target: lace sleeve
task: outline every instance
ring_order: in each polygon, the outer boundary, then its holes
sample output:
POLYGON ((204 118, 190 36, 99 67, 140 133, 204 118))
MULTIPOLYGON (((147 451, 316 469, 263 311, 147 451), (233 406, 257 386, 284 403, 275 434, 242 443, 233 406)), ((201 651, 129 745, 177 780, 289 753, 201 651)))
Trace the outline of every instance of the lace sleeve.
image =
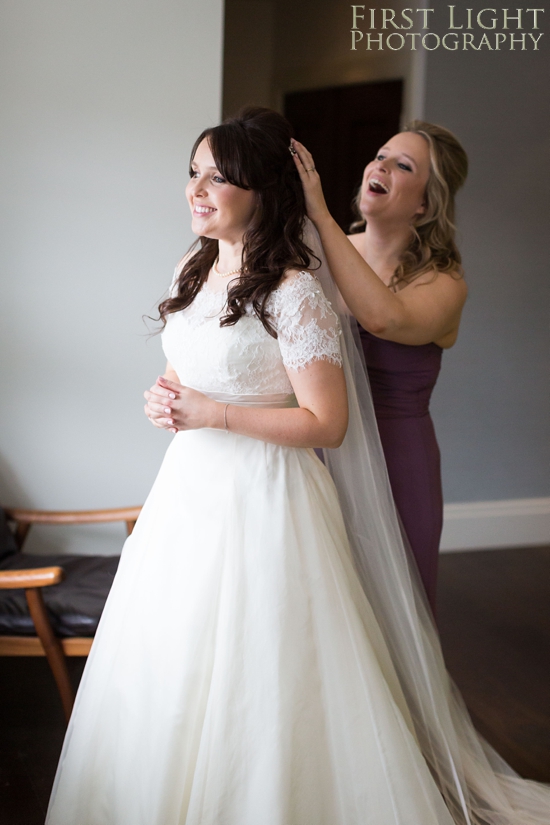
POLYGON ((276 322, 279 345, 284 365, 287 369, 298 370, 317 360, 325 360, 342 367, 342 358, 340 348, 340 327, 338 319, 330 304, 326 298, 317 279, 310 272, 301 272, 286 280, 272 295, 273 302, 271 310, 276 322))

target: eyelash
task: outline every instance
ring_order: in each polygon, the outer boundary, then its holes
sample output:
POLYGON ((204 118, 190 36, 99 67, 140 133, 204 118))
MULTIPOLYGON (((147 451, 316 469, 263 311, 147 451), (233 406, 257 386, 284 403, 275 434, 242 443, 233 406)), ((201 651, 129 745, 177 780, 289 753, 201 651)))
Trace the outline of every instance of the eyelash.
MULTIPOLYGON (((220 176, 214 175, 213 174, 212 179, 212 180, 217 183, 226 183, 226 180, 220 176)), ((197 170, 190 169, 190 177, 193 178, 197 176, 198 172, 197 170)))
MULTIPOLYGON (((406 164, 402 163, 397 163, 398 167, 407 171, 412 171, 412 168, 406 164)), ((379 161, 385 159, 385 156, 381 154, 378 154, 375 159, 379 161)))

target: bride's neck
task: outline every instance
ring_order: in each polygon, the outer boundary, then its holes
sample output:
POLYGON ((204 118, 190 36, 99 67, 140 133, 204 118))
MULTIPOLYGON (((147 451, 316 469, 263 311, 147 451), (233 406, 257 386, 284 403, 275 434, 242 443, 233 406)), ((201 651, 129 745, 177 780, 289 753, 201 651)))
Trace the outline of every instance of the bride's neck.
POLYGON ((216 267, 219 273, 228 272, 235 269, 239 269, 242 265, 242 260, 243 244, 241 240, 235 242, 224 240, 219 240, 218 245, 218 255, 216 267))

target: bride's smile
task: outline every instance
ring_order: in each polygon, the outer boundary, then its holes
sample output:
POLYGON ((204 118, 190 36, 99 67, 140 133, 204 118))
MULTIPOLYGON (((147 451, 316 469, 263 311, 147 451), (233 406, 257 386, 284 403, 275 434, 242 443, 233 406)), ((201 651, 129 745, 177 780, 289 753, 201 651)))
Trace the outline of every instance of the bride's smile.
MULTIPOLYGON (((186 189, 186 194, 192 214, 192 230, 195 234, 231 244, 241 244, 243 236, 257 207, 256 197, 253 190, 240 188, 226 180, 217 168, 208 142, 205 138, 200 144, 191 163, 190 172, 191 177, 186 189)), ((226 266, 220 248, 220 270, 234 268, 226 266)), ((234 260, 228 260, 230 265, 234 260)))

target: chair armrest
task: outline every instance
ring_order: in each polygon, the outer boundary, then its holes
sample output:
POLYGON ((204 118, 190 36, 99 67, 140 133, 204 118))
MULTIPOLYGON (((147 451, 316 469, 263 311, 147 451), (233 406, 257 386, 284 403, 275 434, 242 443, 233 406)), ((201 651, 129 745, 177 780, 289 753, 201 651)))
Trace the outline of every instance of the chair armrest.
POLYGON ((102 523, 120 521, 136 521, 142 506, 135 507, 95 510, 59 511, 37 510, 14 508, 5 508, 5 513, 7 518, 18 523, 35 524, 73 524, 102 523))
POLYGON ((18 570, 0 571, 0 589, 27 589, 48 586, 57 584, 63 580, 64 576, 64 572, 61 567, 55 566, 54 567, 36 568, 18 570))
POLYGON ((127 534, 131 535, 142 506, 135 507, 94 510, 62 511, 55 511, 14 508, 4 508, 6 518, 16 524, 15 537, 19 550, 22 550, 30 528, 33 524, 81 524, 106 523, 124 521, 126 525, 127 534))

